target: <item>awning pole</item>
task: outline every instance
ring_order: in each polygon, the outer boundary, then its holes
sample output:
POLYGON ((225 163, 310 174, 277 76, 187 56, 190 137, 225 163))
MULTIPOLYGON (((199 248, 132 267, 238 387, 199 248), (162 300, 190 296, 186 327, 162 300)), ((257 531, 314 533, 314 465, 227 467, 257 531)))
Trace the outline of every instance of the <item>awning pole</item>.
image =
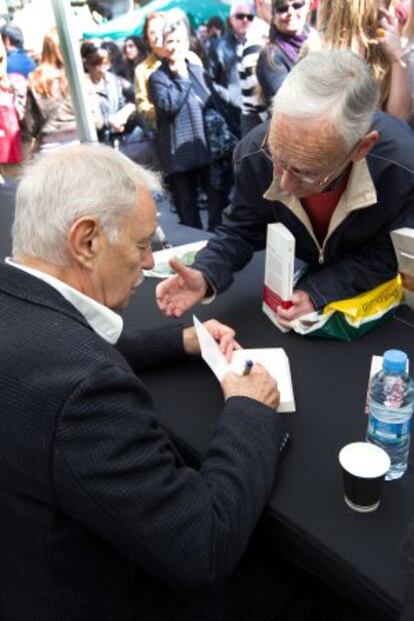
POLYGON ((73 14, 70 7, 70 0, 52 0, 52 4, 59 37, 60 45, 65 65, 65 71, 68 81, 71 94, 77 123, 78 131, 81 142, 97 142, 97 135, 89 103, 83 74, 84 74, 78 41, 73 23, 73 14))

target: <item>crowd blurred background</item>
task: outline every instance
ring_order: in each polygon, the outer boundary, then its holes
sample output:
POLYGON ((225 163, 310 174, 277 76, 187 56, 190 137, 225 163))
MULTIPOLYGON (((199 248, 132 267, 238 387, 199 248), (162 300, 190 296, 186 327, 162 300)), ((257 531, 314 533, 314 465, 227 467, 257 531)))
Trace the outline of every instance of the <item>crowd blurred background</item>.
MULTIPOLYGON (((293 66, 305 55, 324 47, 350 48, 365 58, 381 88, 381 109, 413 125, 414 118, 414 0, 233 0, 227 7, 228 18, 213 15, 203 23, 194 24, 190 16, 178 7, 161 12, 148 12, 139 35, 131 22, 131 34, 122 39, 82 38, 79 42, 88 104, 96 127, 98 140, 120 150, 133 160, 160 171, 178 219, 182 224, 212 230, 219 224, 222 211, 230 199, 233 185, 232 154, 237 142, 254 127, 270 117, 273 97, 293 66)), ((79 140, 75 114, 56 28, 52 27, 44 34, 41 51, 29 48, 24 30, 9 14, 1 29, 0 52, 0 166, 3 175, 17 174, 22 164, 38 153, 49 152, 79 140)))

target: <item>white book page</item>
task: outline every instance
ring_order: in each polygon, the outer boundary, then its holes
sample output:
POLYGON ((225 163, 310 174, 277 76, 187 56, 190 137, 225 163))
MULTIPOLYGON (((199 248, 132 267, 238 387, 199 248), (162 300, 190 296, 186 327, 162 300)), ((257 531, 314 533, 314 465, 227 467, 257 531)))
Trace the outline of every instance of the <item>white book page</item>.
POLYGON ((251 360, 255 363, 259 363, 267 369, 272 377, 276 378, 280 395, 280 404, 278 410, 280 412, 291 412, 295 411, 295 403, 292 384, 289 360, 285 352, 282 348, 262 348, 258 349, 250 349, 234 350, 231 363, 231 369, 237 373, 241 374, 246 360, 251 360))
POLYGON ((193 315, 194 324, 199 341, 202 357, 220 382, 230 370, 242 375, 246 360, 250 360, 262 364, 277 381, 280 394, 280 404, 278 408, 278 412, 291 412, 295 411, 295 404, 292 385, 289 361, 286 354, 282 348, 267 348, 234 350, 230 365, 226 360, 215 340, 199 320, 193 315))
POLYGON ((193 320, 200 346, 202 358, 207 364, 220 382, 224 376, 231 369, 225 357, 221 351, 217 343, 212 336, 194 314, 193 316, 193 320))

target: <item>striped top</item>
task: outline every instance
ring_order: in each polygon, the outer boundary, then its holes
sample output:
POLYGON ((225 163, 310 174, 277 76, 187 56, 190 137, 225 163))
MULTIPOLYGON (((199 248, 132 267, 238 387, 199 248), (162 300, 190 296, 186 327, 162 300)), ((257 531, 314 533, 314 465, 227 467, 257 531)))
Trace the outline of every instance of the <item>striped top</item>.
POLYGON ((238 67, 242 97, 242 114, 246 115, 251 114, 259 114, 262 121, 268 118, 266 107, 260 103, 256 93, 256 88, 258 83, 256 75, 256 66, 260 52, 264 46, 268 42, 269 30, 269 25, 262 19, 255 17, 252 25, 248 31, 246 41, 243 47, 242 55, 238 67))

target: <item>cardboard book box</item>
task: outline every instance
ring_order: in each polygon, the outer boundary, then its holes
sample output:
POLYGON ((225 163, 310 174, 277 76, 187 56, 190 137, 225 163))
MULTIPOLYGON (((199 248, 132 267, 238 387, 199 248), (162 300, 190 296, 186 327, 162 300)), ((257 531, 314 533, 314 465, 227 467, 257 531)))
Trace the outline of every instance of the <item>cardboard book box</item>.
POLYGON ((265 267, 263 298, 263 302, 262 307, 263 311, 279 329, 283 329, 278 322, 277 309, 280 305, 284 308, 289 308, 291 305, 291 300, 293 292, 294 280, 295 250, 295 238, 283 224, 279 223, 273 223, 268 225, 267 230, 267 237, 265 267))

